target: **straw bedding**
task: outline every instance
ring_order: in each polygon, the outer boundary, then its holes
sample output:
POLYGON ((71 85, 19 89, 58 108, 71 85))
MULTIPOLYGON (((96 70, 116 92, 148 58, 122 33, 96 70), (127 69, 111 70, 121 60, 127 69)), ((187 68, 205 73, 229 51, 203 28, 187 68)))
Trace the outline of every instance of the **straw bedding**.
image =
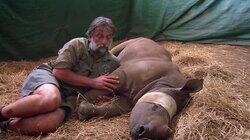
MULTIPOLYGON (((187 77, 198 78, 204 78, 204 85, 203 90, 193 95, 188 105, 175 117, 171 126, 174 131, 174 133, 170 139, 180 140, 221 139, 228 139, 232 140, 237 139, 250 139, 250 78, 248 77, 250 73, 250 48, 246 48, 237 46, 219 45, 172 42, 163 41, 159 43, 164 46, 167 50, 171 52, 173 56, 173 62, 177 64, 181 70, 187 77)), ((65 124, 59 128, 56 132, 43 136, 38 136, 30 137, 11 132, 7 132, 3 138, 8 140, 17 139, 43 139, 48 140, 52 139, 61 140, 67 139, 102 140, 107 140, 130 139, 128 127, 129 119, 129 113, 118 117, 107 119, 98 118, 83 122, 79 122, 74 116, 65 124)), ((29 72, 36 66, 51 58, 46 58, 39 61, 0 62, 0 103, 5 105, 19 98, 20 89, 23 81, 29 72)))

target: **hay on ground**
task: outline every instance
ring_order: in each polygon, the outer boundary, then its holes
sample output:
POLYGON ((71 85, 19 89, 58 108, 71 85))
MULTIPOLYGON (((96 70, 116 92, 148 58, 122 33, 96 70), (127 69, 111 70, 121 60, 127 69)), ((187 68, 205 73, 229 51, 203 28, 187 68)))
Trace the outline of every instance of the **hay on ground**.
MULTIPOLYGON (((212 139, 250 139, 250 104, 249 85, 250 81, 248 77, 250 68, 249 64, 250 56, 250 49, 236 46, 203 44, 172 42, 166 41, 159 43, 172 53, 174 63, 178 65, 183 73, 189 78, 204 78, 204 89, 193 95, 191 101, 183 111, 175 117, 171 126, 174 131, 174 133, 170 139, 181 140, 185 139, 189 140, 212 139)), ((72 118, 55 132, 44 136, 29 137, 20 135, 12 132, 7 132, 3 139, 11 140, 12 139, 47 139, 45 140, 56 139, 81 139, 90 140, 95 139, 102 140, 125 139, 130 139, 128 126, 129 122, 129 113, 118 117, 107 119, 94 119, 84 122, 77 121, 76 118, 72 118)), ((7 104, 19 98, 20 89, 23 81, 28 74, 34 67, 49 59, 44 59, 34 62, 29 61, 13 62, 0 62, 0 103, 7 104)))

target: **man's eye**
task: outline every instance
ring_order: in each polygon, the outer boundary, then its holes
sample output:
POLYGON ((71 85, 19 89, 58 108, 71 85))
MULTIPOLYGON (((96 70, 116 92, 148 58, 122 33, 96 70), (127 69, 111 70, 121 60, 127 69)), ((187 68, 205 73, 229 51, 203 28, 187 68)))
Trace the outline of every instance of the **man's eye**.
POLYGON ((100 39, 102 38, 102 35, 97 35, 97 38, 100 39))
POLYGON ((113 36, 107 36, 107 38, 109 41, 112 37, 113 36))

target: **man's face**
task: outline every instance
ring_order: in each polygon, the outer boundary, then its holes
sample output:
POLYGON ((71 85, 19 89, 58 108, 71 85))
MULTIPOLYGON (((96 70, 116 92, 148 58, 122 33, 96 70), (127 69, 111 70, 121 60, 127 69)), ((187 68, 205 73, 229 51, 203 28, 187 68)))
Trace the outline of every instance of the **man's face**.
POLYGON ((96 27, 93 32, 92 37, 91 35, 91 40, 95 42, 96 46, 99 47, 102 45, 106 46, 107 47, 111 44, 112 40, 113 30, 111 28, 97 27, 96 27))

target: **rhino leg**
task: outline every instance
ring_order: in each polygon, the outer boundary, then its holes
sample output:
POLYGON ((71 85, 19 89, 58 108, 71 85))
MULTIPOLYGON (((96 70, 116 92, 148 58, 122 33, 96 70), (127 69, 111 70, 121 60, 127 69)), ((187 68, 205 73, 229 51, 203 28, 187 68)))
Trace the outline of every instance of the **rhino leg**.
POLYGON ((133 106, 131 102, 127 97, 123 96, 119 97, 118 97, 109 102, 99 106, 97 105, 92 104, 86 101, 82 101, 79 106, 78 111, 78 118, 80 121, 87 120, 93 117, 101 117, 108 118, 120 115, 127 113, 131 111, 133 106))
POLYGON ((112 96, 113 94, 109 91, 103 90, 93 89, 85 93, 80 95, 81 97, 82 98, 88 102, 93 103, 95 103, 98 97, 103 96, 112 96))

